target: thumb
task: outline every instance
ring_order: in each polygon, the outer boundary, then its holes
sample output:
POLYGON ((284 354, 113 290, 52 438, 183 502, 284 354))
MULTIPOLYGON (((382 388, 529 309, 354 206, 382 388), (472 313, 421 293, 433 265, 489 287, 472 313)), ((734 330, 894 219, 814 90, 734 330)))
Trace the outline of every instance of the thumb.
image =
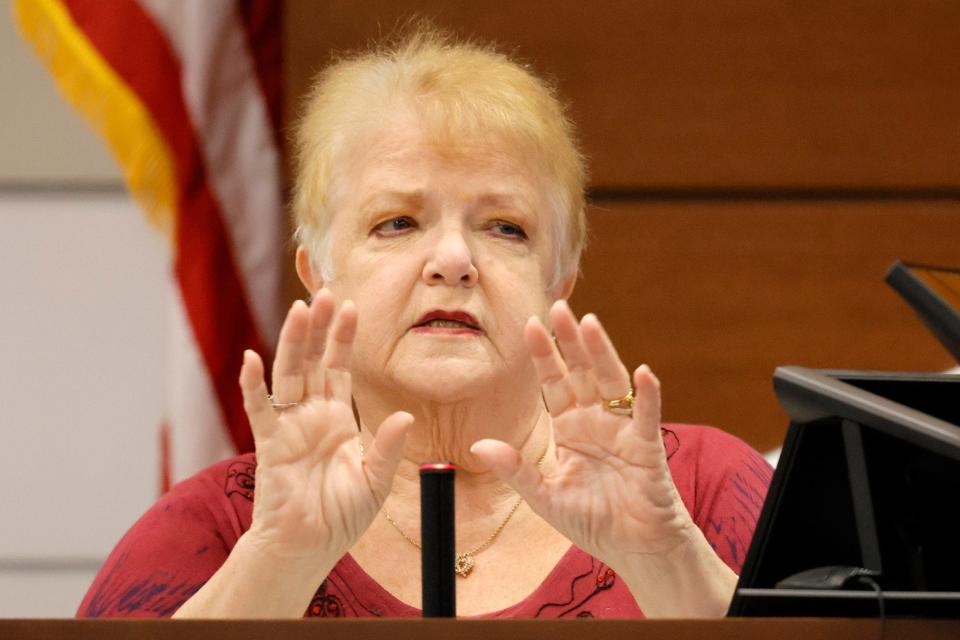
POLYGON ((364 464, 368 482, 378 503, 382 504, 388 495, 399 463, 403 456, 404 447, 407 431, 414 421, 413 415, 405 412, 397 412, 387 417, 381 424, 377 431, 377 435, 364 458, 364 464))
POLYGON ((470 449, 471 453, 490 467, 493 472, 503 481, 512 487, 528 504, 534 511, 542 515, 545 507, 545 493, 543 483, 543 476, 534 462, 525 460, 517 449, 501 441, 492 439, 484 439, 473 444, 470 449))

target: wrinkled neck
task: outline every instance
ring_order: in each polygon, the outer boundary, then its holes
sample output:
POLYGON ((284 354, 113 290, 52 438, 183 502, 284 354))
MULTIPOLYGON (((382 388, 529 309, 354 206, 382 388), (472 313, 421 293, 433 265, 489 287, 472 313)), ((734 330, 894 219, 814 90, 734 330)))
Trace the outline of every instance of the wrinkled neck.
MULTIPOLYGON (((520 451, 526 460, 537 461, 546 454, 545 470, 553 457, 551 420, 538 393, 523 400, 491 390, 491 394, 451 404, 405 402, 404 406, 367 413, 358 400, 363 442, 368 447, 376 431, 370 428, 366 415, 381 419, 396 410, 404 410, 414 415, 415 421, 408 434, 404 457, 398 468, 385 509, 407 530, 419 531, 419 466, 425 461, 447 461, 457 465, 456 488, 456 514, 458 526, 476 527, 478 535, 487 532, 502 519, 519 498, 516 493, 468 451, 475 441, 486 438, 502 440, 520 451)), ((473 533, 466 529, 462 533, 469 538, 473 533)))

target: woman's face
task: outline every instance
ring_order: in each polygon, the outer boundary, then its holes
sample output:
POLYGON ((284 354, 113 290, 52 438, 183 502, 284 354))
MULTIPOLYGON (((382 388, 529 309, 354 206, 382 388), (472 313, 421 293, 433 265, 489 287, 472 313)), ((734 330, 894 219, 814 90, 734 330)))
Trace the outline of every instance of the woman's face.
POLYGON ((553 278, 555 218, 542 183, 524 161, 489 143, 440 152, 426 141, 415 123, 407 122, 391 127, 354 152, 334 195, 334 214, 331 225, 333 281, 328 284, 338 299, 353 299, 359 311, 359 327, 354 349, 354 384, 390 389, 431 401, 455 403, 489 389, 535 379, 523 338, 523 325, 531 315, 545 316, 554 296, 546 289, 553 278))

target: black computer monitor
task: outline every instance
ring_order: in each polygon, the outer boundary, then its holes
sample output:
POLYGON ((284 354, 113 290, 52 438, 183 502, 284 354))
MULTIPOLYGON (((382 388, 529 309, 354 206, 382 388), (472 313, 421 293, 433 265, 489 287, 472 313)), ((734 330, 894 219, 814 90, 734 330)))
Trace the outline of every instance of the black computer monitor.
POLYGON ((883 602, 888 615, 920 615, 960 617, 960 425, 960 376, 945 374, 909 374, 805 369, 798 367, 781 367, 774 376, 776 394, 792 421, 728 614, 735 616, 872 616, 878 613, 877 587, 882 590, 883 602), (848 567, 876 574, 873 585, 861 580, 850 580, 842 590, 807 580, 803 588, 782 588, 784 580, 810 570, 830 566, 848 567))

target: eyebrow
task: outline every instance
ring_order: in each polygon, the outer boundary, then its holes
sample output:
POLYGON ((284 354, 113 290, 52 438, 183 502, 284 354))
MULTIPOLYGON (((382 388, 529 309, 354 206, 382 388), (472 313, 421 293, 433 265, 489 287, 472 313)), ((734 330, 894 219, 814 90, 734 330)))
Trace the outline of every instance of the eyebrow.
POLYGON ((393 190, 376 193, 364 201, 360 207, 360 211, 366 211, 372 208, 376 208, 382 202, 398 203, 408 207, 417 208, 421 208, 424 204, 425 199, 422 191, 418 190, 412 191, 397 191, 393 190))
POLYGON ((528 208, 526 199, 518 195, 507 193, 489 193, 481 196, 478 200, 477 205, 485 207, 522 208, 528 208))
MULTIPOLYGON (((426 199, 422 190, 407 191, 391 190, 376 193, 362 203, 360 209, 364 211, 377 207, 382 203, 397 203, 407 207, 416 208, 423 208, 426 199)), ((525 209, 529 208, 526 198, 519 195, 506 192, 495 192, 482 194, 475 202, 475 206, 482 207, 520 208, 525 209)))

